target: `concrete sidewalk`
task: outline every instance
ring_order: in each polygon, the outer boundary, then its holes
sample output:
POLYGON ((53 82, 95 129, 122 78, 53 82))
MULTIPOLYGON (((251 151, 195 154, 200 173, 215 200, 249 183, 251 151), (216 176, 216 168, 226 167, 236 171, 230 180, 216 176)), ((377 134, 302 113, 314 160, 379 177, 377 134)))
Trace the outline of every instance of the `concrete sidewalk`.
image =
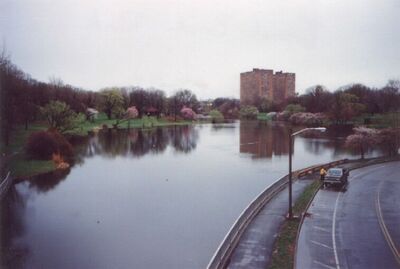
MULTIPOLYGON (((242 236, 237 246, 232 254, 228 268, 232 269, 237 268, 248 268, 252 269, 259 268, 265 269, 270 262, 273 249, 273 245, 283 222, 288 211, 288 186, 278 194, 268 203, 263 208, 249 225, 242 236)), ((300 180, 296 180, 293 184, 293 201, 295 202, 300 195, 307 186, 312 183, 312 179, 317 177, 315 174, 310 176, 304 177, 300 180)))

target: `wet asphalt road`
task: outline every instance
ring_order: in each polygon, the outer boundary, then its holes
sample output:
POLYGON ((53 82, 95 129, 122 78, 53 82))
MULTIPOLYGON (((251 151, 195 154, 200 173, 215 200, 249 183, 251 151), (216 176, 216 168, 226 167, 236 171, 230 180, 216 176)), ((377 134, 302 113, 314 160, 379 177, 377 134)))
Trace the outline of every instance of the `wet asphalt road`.
MULTIPOLYGON (((238 244, 230 257, 230 262, 227 268, 230 269, 240 269, 244 268, 249 269, 262 269, 266 268, 270 262, 274 244, 276 237, 288 211, 288 190, 286 185, 286 187, 267 203, 264 207, 251 222, 240 239, 238 244)), ((295 181, 293 185, 293 200, 295 201, 299 197, 306 187, 312 183, 313 176, 307 176, 295 181)))
POLYGON ((350 268, 361 269, 391 269, 400 268, 400 162, 392 162, 367 167, 351 171, 348 184, 343 190, 326 189, 320 190, 316 196, 309 210, 310 215, 304 221, 299 238, 296 259, 296 269, 303 269, 325 268, 338 269, 350 268))

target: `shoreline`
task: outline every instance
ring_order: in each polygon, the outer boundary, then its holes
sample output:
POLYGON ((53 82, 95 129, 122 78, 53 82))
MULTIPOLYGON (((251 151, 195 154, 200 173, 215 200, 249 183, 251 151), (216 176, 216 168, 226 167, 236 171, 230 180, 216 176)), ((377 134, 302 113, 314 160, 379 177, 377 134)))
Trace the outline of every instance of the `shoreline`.
MULTIPOLYGON (((14 179, 18 181, 29 180, 36 177, 59 171, 67 171, 71 168, 63 169, 58 169, 52 160, 44 160, 28 159, 24 151, 24 147, 27 139, 31 133, 42 130, 46 130, 46 126, 36 123, 29 127, 28 130, 18 129, 15 131, 17 134, 6 150, 14 151, 4 156, 5 162, 14 179)), ((96 133, 101 130, 117 130, 140 129, 144 130, 161 127, 182 126, 186 126, 195 124, 212 123, 203 121, 196 122, 183 120, 171 122, 166 120, 150 119, 147 118, 134 120, 128 125, 128 122, 123 122, 116 128, 112 125, 115 123, 115 119, 109 120, 97 120, 94 122, 86 122, 78 127, 77 130, 71 131, 64 134, 67 138, 72 139, 75 137, 87 137, 96 133)))

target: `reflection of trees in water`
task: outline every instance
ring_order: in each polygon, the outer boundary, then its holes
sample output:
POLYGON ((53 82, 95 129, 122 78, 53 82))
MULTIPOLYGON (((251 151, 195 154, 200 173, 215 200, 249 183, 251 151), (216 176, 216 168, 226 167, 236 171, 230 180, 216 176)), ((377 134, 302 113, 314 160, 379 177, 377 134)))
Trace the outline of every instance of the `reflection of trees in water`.
POLYGON ((0 204, 0 268, 22 268, 30 251, 28 247, 22 243, 17 241, 16 239, 21 237, 25 233, 24 220, 23 221, 26 205, 26 198, 24 197, 12 186, 7 194, 3 199, 0 204))
POLYGON ((305 139, 304 142, 305 148, 307 151, 317 155, 322 154, 327 150, 331 151, 333 157, 344 155, 355 155, 345 147, 345 138, 353 132, 352 130, 353 126, 351 125, 333 125, 335 126, 330 126, 325 134, 317 133, 306 133, 302 136, 312 139, 305 139))
POLYGON ((134 156, 143 156, 149 153, 162 153, 166 149, 169 142, 169 138, 167 132, 162 128, 158 128, 154 129, 141 130, 137 129, 130 131, 130 141, 129 139, 130 147, 130 153, 134 156))
POLYGON ((70 172, 70 169, 65 169, 63 170, 56 170, 52 172, 47 173, 36 176, 30 180, 29 181, 29 186, 30 188, 34 188, 39 192, 46 192, 55 188, 59 183, 65 179, 70 172))
POLYGON ((114 157, 118 155, 125 156, 129 153, 129 147, 128 132, 124 131, 120 131, 120 132, 117 130, 110 129, 103 131, 99 132, 98 137, 98 142, 101 147, 101 152, 103 155, 107 155, 111 157, 114 157))
MULTIPOLYGON (((266 122, 252 121, 241 121, 240 126, 240 153, 250 153, 255 158, 270 158, 273 156, 287 155, 289 151, 288 144, 290 128, 283 124, 266 122)), ((344 139, 351 131, 351 127, 347 126, 333 127, 335 128, 330 127, 327 132, 322 134, 319 132, 307 132, 299 136, 308 139, 303 139, 305 150, 313 154, 318 155, 322 154, 327 151, 332 152, 333 157, 350 154, 352 153, 344 147, 344 139)), ((295 131, 302 128, 298 127, 292 131, 295 131)))
POLYGON ((229 129, 233 130, 236 129, 236 125, 234 124, 225 124, 227 123, 222 124, 214 123, 216 124, 212 124, 212 126, 211 130, 214 131, 224 130, 229 129))
POLYGON ((240 121, 240 153, 250 153, 255 158, 270 158, 274 155, 278 156, 283 155, 287 155, 289 152, 289 132, 288 128, 284 125, 273 123, 264 122, 258 121, 240 121))
POLYGON ((305 148, 307 151, 317 155, 322 154, 328 149, 332 152, 333 156, 333 157, 348 153, 348 152, 344 146, 344 140, 339 138, 334 138, 336 139, 305 139, 304 142, 305 148))
POLYGON ((199 137, 198 130, 197 130, 191 126, 187 126, 177 127, 175 126, 174 128, 170 128, 170 134, 171 144, 176 151, 179 152, 188 153, 194 149, 196 148, 198 139, 199 137))
POLYGON ((88 138, 83 145, 81 144, 76 147, 76 163, 82 163, 84 158, 94 156, 99 154, 113 158, 117 156, 129 156, 140 157, 150 153, 158 154, 164 152, 169 145, 178 151, 187 153, 196 148, 198 137, 198 131, 192 126, 174 126, 176 127, 164 128, 120 130, 101 130, 98 134, 88 138))
MULTIPOLYGON (((328 139, 308 139, 304 140, 305 148, 307 151, 317 155, 322 154, 325 152, 323 151, 329 150, 334 158, 338 156, 345 155, 357 156, 360 154, 356 152, 353 152, 345 147, 345 139, 343 138, 330 138, 328 139)), ((369 150, 366 154, 370 154, 371 156, 375 153, 379 153, 379 151, 377 150, 369 150)))

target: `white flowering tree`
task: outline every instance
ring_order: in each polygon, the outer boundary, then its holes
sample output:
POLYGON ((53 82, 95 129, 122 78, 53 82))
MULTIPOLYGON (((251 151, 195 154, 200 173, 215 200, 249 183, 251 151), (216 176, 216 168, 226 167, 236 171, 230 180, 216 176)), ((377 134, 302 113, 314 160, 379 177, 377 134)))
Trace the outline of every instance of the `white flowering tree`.
POLYGON ((378 131, 375 129, 363 127, 357 127, 353 129, 355 133, 347 137, 345 145, 349 148, 358 151, 361 155, 361 159, 364 159, 365 152, 369 149, 371 148, 378 143, 378 131))

